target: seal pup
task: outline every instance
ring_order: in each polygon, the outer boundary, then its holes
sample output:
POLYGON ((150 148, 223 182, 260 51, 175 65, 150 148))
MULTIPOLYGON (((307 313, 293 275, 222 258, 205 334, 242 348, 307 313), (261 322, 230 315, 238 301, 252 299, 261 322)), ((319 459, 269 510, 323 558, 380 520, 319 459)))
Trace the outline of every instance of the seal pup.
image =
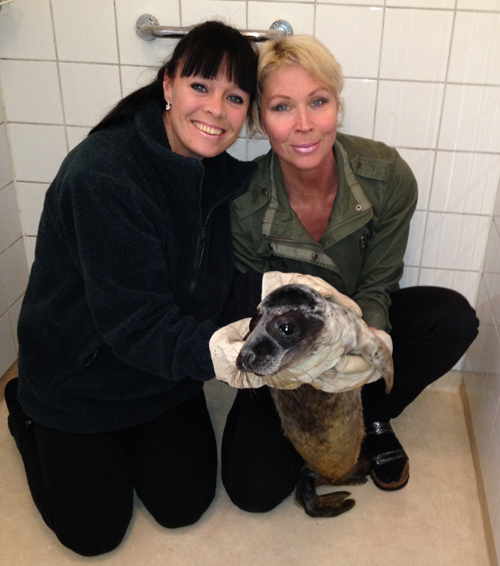
POLYGON ((355 503, 349 492, 341 491, 320 495, 316 494, 316 487, 323 484, 340 485, 365 483, 370 470, 369 460, 360 457, 361 445, 365 434, 361 398, 361 388, 339 393, 327 393, 306 384, 294 389, 279 389, 276 374, 296 365, 323 346, 341 341, 346 354, 359 354, 385 378, 387 393, 392 388, 393 378, 392 354, 384 342, 368 328, 365 322, 350 310, 331 302, 310 287, 298 284, 280 286, 264 298, 257 308, 257 313, 250 323, 250 331, 236 361, 236 368, 243 373, 253 373, 264 379, 268 384, 285 433, 306 463, 298 480, 295 498, 308 515, 315 517, 329 517, 338 515, 351 509, 355 503))

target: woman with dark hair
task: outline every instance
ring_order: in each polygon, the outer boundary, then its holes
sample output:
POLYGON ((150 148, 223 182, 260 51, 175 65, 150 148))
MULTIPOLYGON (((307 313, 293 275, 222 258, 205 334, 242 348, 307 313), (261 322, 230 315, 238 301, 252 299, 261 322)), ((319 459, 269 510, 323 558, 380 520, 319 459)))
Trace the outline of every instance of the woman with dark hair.
POLYGON ((170 60, 160 69, 155 80, 122 100, 67 157, 47 192, 39 229, 34 262, 19 321, 19 378, 8 382, 5 395, 9 411, 9 427, 22 456, 32 497, 42 517, 64 545, 83 556, 99 555, 116 548, 123 539, 132 515, 134 490, 157 522, 168 529, 196 523, 215 495, 217 463, 215 437, 204 398, 203 383, 215 375, 207 342, 217 328, 251 313, 260 296, 262 275, 235 276, 230 228, 229 199, 244 188, 256 166, 235 160, 224 151, 237 139, 255 95, 257 56, 253 46, 236 30, 220 22, 207 22, 192 29, 178 44, 170 60))

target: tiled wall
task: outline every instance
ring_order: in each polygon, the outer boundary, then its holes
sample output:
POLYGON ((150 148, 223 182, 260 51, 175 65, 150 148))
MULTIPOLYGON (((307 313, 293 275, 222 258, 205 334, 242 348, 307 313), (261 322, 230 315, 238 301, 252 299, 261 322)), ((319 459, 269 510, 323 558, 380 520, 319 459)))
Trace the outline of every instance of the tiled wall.
POLYGON ((464 366, 465 383, 471 414, 490 518, 493 528, 497 555, 500 556, 500 417, 499 409, 500 405, 500 183, 492 220, 490 224, 485 259, 481 275, 477 303, 477 310, 481 321, 479 336, 467 353, 464 366))
POLYGON ((18 203, 14 183, 6 125, 4 115, 2 98, 0 92, 0 377, 4 374, 17 358, 16 328, 21 303, 28 277, 28 270, 18 203))

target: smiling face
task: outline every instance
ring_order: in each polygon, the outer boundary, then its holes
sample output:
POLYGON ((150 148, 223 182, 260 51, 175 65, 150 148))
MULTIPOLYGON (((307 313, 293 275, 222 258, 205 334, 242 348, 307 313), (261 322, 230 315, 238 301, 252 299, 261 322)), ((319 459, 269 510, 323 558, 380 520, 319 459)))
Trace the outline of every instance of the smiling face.
POLYGON ((310 170, 320 167, 330 167, 334 159, 332 148, 336 137, 337 127, 338 105, 337 100, 327 87, 319 82, 302 65, 286 65, 274 70, 264 82, 261 100, 261 121, 268 136, 272 148, 278 156, 282 169, 292 173, 297 170, 310 170))
POLYGON ((187 77, 164 78, 164 99, 171 104, 171 110, 164 112, 164 121, 171 148, 176 154, 201 160, 206 157, 214 157, 229 148, 237 139, 247 115, 249 103, 249 95, 233 82, 229 81, 222 72, 215 79, 205 79, 198 74, 187 77))

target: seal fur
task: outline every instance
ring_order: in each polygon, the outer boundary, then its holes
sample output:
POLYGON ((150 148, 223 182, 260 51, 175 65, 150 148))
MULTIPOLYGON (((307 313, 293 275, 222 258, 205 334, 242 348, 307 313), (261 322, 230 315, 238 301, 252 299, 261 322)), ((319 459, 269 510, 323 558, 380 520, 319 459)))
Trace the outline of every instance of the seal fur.
POLYGON ((365 434, 362 409, 360 388, 342 393, 326 393, 307 384, 292 390, 274 388, 277 373, 296 365, 308 356, 313 355, 320 347, 340 341, 346 354, 359 354, 382 374, 388 391, 392 388, 393 376, 392 354, 383 341, 369 329, 362 319, 349 310, 329 301, 308 286, 294 284, 282 286, 267 295, 259 305, 250 326, 250 332, 236 360, 238 370, 258 375, 267 381, 285 433, 306 463, 297 483, 296 499, 310 516, 334 516, 349 510, 354 504, 348 492, 342 491, 318 496, 315 487, 322 484, 339 485, 364 483, 370 470, 369 462, 360 456, 361 446, 365 434))

